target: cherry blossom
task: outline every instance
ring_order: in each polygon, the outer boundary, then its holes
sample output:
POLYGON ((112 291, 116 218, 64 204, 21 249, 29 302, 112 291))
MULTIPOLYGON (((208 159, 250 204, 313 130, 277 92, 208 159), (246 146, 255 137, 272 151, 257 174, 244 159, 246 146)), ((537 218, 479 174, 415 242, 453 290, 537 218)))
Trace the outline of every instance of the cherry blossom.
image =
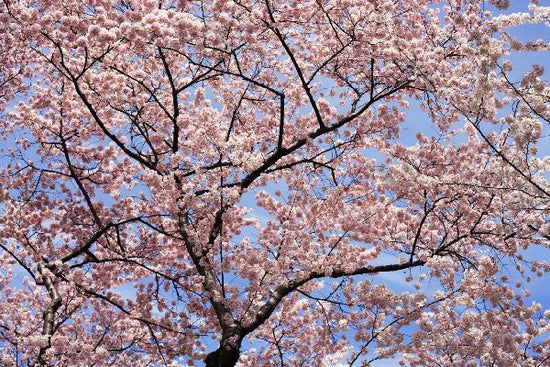
POLYGON ((533 254, 550 249, 550 159, 542 149, 550 120, 549 87, 543 65, 534 65, 518 78, 513 53, 548 51, 547 40, 518 40, 512 28, 526 24, 548 26, 550 9, 533 1, 520 13, 502 12, 510 1, 454 0, 292 0, 81 1, 69 0, 6 0, 0 3, 0 253, 0 364, 8 366, 299 366, 368 365, 375 360, 396 359, 403 365, 545 366, 550 359, 550 312, 528 294, 532 277, 547 277, 550 265, 533 254))

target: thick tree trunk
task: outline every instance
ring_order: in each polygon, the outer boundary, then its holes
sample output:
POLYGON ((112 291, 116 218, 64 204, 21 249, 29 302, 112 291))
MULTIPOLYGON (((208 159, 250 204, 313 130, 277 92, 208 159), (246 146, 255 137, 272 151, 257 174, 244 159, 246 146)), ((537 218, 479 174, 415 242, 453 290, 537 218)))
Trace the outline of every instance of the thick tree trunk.
POLYGON ((221 340, 218 349, 208 354, 205 360, 206 367, 234 367, 239 358, 241 342, 244 336, 241 329, 233 326, 226 330, 221 340))
POLYGON ((205 361, 207 367, 233 367, 237 362, 239 358, 240 353, 239 348, 229 348, 220 346, 218 349, 208 354, 205 361))

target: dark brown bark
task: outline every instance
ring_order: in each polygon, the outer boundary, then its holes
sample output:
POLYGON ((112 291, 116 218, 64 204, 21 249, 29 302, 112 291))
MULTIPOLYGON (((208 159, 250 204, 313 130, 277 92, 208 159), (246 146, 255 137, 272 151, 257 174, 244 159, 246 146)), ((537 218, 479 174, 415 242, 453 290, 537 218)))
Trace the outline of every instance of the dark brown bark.
POLYGON ((239 340, 232 343, 227 340, 222 340, 219 347, 214 351, 208 354, 205 360, 206 367, 233 367, 237 363, 240 354, 240 350, 241 338, 239 340))

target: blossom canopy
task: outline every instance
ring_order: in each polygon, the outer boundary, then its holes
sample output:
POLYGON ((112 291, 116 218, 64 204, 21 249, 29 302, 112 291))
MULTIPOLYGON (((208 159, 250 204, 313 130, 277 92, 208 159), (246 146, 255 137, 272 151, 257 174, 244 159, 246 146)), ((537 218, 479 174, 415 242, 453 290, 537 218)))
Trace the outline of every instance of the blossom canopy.
POLYGON ((548 53, 549 41, 516 39, 513 27, 528 25, 542 28, 550 24, 550 9, 533 1, 520 13, 505 11, 509 1, 455 0, 208 0, 140 1, 2 0, 0 10, 0 365, 11 366, 367 366, 376 360, 393 359, 410 366, 544 366, 550 362, 550 312, 529 296, 530 278, 546 276, 550 266, 544 259, 550 248, 550 157, 543 144, 550 127, 550 89, 543 66, 537 65, 518 71, 514 55, 548 53))

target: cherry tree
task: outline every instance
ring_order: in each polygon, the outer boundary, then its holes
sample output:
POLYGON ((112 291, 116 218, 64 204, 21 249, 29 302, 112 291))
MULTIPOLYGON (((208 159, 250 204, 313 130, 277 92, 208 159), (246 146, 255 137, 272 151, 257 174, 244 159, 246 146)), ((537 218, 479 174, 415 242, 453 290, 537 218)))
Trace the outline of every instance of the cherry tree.
POLYGON ((550 266, 532 253, 550 247, 549 182, 550 159, 538 150, 550 119, 550 90, 540 65, 518 74, 510 56, 517 52, 546 52, 550 46, 545 40, 522 41, 514 37, 512 26, 549 23, 550 10, 532 1, 523 13, 504 12, 508 1, 456 0, 193 0, 151 1, 3 0, 0 5, 0 130, 3 138, 0 160, 0 364, 7 366, 235 366, 356 366, 387 358, 399 359, 403 365, 454 366, 543 366, 550 362, 550 312, 528 297, 531 276, 545 276, 550 266))

